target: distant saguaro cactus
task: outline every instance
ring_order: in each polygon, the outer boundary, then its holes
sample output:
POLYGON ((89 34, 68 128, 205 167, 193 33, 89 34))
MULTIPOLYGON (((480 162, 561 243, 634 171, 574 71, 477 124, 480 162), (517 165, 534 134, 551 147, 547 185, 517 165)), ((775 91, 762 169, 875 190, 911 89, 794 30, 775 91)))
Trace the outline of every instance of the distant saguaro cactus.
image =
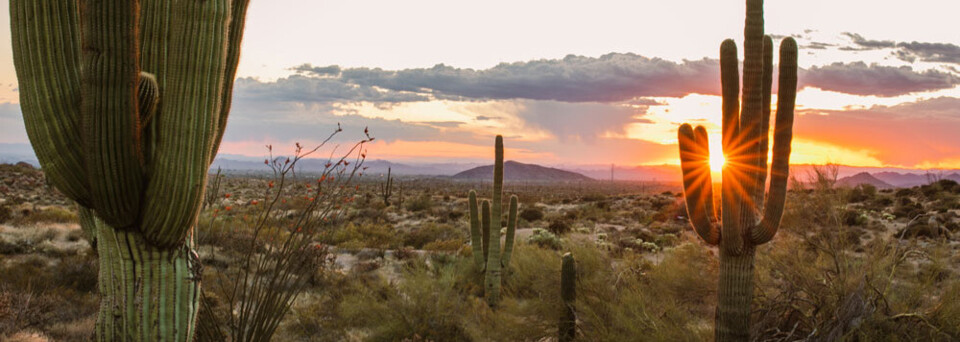
POLYGON ((721 44, 721 70, 723 103, 722 134, 723 153, 726 159, 723 169, 721 191, 722 219, 718 217, 713 204, 713 194, 709 163, 709 150, 706 130, 701 126, 694 128, 684 123, 679 130, 680 157, 688 216, 696 233, 707 243, 720 246, 720 266, 716 334, 716 341, 745 341, 749 339, 751 302, 753 298, 753 279, 755 247, 772 239, 779 227, 786 197, 797 81, 797 44, 793 38, 787 37, 781 42, 778 98, 769 191, 765 193, 772 80, 772 40, 764 34, 763 0, 747 0, 742 109, 738 100, 740 92, 736 44, 730 39, 721 44))
POLYGON ((392 169, 388 167, 388 173, 386 177, 386 181, 384 183, 380 183, 380 195, 384 202, 384 206, 390 206, 389 200, 392 195, 393 185, 393 179, 391 175, 392 169))
POLYGON ((480 211, 477 207, 476 190, 470 190, 468 203, 470 213, 471 235, 471 243, 475 260, 478 265, 484 267, 484 295, 488 303, 492 307, 496 306, 499 301, 502 270, 508 267, 512 254, 517 223, 518 196, 511 196, 508 214, 506 237, 502 254, 500 247, 500 237, 502 213, 503 164, 503 136, 497 135, 495 145, 494 188, 492 203, 483 200, 480 211), (478 218, 478 211, 481 212, 478 218))
POLYGON ((559 342, 570 342, 574 340, 576 336, 576 313, 575 309, 577 272, 575 260, 571 253, 567 252, 562 256, 561 275, 561 297, 563 305, 562 313, 559 323, 559 342))
POLYGON ((149 0, 11 0, 10 7, 14 60, 20 91, 20 100, 27 132, 44 172, 53 185, 81 206, 84 228, 96 243, 99 259, 100 312, 96 327, 98 341, 187 341, 193 338, 202 270, 197 253, 192 250, 193 230, 202 202, 208 169, 222 138, 229 110, 248 0, 171 1, 149 0))

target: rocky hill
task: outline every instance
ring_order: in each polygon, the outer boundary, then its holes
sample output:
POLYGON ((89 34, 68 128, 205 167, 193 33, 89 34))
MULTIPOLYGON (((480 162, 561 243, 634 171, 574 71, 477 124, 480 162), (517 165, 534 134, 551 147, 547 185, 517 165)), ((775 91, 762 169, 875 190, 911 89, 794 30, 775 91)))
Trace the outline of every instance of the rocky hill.
MULTIPOLYGON (((504 164, 504 177, 506 181, 553 181, 557 182, 570 181, 588 181, 593 179, 578 173, 532 164, 526 164, 513 161, 506 161, 504 164)), ((493 165, 486 165, 473 168, 456 174, 452 178, 456 180, 492 180, 493 174, 493 165)))

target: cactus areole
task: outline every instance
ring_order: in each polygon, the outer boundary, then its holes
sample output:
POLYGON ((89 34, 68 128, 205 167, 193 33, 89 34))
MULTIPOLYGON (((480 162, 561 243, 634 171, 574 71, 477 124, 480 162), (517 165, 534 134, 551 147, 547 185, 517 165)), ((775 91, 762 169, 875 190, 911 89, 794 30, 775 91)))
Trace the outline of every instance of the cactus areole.
POLYGON ((476 190, 470 190, 468 203, 470 216, 471 242, 474 259, 476 264, 484 269, 484 295, 490 307, 495 307, 499 301, 502 270, 508 267, 512 255, 518 216, 518 199, 515 195, 511 196, 508 212, 507 229, 503 248, 501 253, 500 238, 502 210, 503 169, 504 165, 502 136, 498 135, 495 142, 494 188, 492 203, 484 200, 478 209, 476 190))
POLYGON ((200 286, 201 264, 192 248, 193 230, 201 204, 209 166, 218 148, 228 116, 248 0, 167 1, 153 0, 10 0, 13 51, 20 92, 20 102, 28 135, 41 165, 51 183, 81 206, 82 224, 98 251, 100 307, 95 336, 99 341, 187 341, 193 339, 200 286))
POLYGON ((706 243, 720 246, 720 266, 716 334, 716 341, 745 341, 749 340, 751 303, 753 298, 753 279, 755 247, 771 240, 778 230, 785 202, 797 81, 797 45, 793 38, 787 37, 781 42, 778 96, 769 189, 764 191, 767 180, 767 162, 773 62, 773 43, 769 36, 764 36, 763 0, 747 0, 745 34, 745 56, 743 78, 742 103, 738 98, 740 91, 736 43, 729 39, 721 44, 722 122, 722 147, 726 160, 722 172, 721 197, 722 217, 718 217, 714 204, 707 133, 701 125, 695 128, 686 123, 679 128, 679 145, 685 198, 690 222, 696 232, 706 243))

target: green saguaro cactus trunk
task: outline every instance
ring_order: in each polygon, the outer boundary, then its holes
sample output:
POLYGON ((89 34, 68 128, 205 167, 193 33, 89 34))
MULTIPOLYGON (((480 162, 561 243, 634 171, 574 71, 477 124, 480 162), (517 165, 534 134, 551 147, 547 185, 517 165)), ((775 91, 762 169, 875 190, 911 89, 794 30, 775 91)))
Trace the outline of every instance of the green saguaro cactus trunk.
POLYGON ((740 91, 736 43, 731 40, 724 41, 721 47, 721 77, 723 102, 722 135, 723 152, 726 160, 722 173, 721 218, 715 210, 709 163, 709 148, 706 130, 701 126, 693 128, 687 123, 679 128, 680 155, 685 198, 690 221, 697 234, 707 243, 720 246, 720 273, 716 322, 716 341, 747 341, 750 333, 750 309, 753 296, 754 248, 771 240, 778 230, 785 202, 797 81, 797 45, 793 38, 786 38, 781 42, 778 97, 769 190, 763 191, 767 181, 767 159, 772 80, 773 41, 763 34, 763 0, 747 0, 742 106, 738 98, 740 91))
POLYGON ((576 287, 577 273, 575 260, 571 253, 567 252, 562 256, 561 271, 561 298, 563 305, 562 312, 558 327, 559 342, 570 342, 575 340, 576 334, 576 312, 575 308, 576 296, 576 287))
POLYGON ((507 229, 503 248, 501 252, 500 239, 502 209, 503 169, 504 165, 502 136, 497 135, 495 145, 494 184, 492 203, 484 200, 478 209, 476 191, 470 190, 468 203, 470 215, 471 239, 473 254, 476 264, 484 269, 484 295, 490 307, 495 307, 499 301, 502 270, 508 267, 512 255, 517 223, 518 200, 516 196, 511 196, 508 212, 507 229))
POLYGON ((167 1, 157 0, 10 0, 13 51, 20 92, 20 101, 28 136, 49 181, 81 206, 82 227, 95 245, 100 259, 99 290, 102 302, 95 332, 99 341, 187 341, 193 339, 202 267, 192 247, 193 229, 200 207, 208 169, 220 142, 227 118, 248 0, 167 1))

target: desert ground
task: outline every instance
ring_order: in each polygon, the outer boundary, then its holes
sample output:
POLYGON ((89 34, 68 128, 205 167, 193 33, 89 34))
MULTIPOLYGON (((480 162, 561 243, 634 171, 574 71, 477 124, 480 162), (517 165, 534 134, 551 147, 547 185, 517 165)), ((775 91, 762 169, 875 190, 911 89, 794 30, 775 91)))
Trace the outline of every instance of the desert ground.
MULTIPOLYGON (((276 326, 275 341, 555 341, 561 312, 560 284, 561 254, 571 252, 577 262, 576 333, 584 341, 628 341, 642 335, 647 340, 701 341, 711 339, 717 287, 718 251, 702 242, 689 226, 679 184, 604 181, 536 183, 506 182, 503 193, 519 197, 519 216, 512 264, 503 273, 502 303, 493 311, 483 300, 482 272, 473 263, 467 203, 468 192, 474 188, 480 198, 490 198, 490 182, 407 176, 395 179, 404 189, 384 200, 381 180, 355 178, 353 191, 332 220, 319 225, 309 244, 322 251, 305 272, 293 276, 302 280, 303 288, 276 326)), ((772 242, 757 248, 753 336, 759 341, 832 340, 870 341, 889 340, 954 341, 960 336, 960 184, 946 179, 911 188, 879 190, 872 186, 838 187, 828 170, 793 177, 781 229, 772 242)), ((80 227, 75 205, 47 184, 42 172, 26 164, 0 165, 0 303, 0 338, 11 341, 89 341, 98 313, 96 252, 80 227)), ((282 211, 287 216, 308 209, 314 176, 304 175, 286 180, 290 195, 271 205, 275 180, 269 175, 225 175, 212 174, 204 207, 195 228, 196 249, 204 265, 198 340, 215 340, 217 334, 204 334, 204 329, 226 318, 231 286, 242 276, 243 260, 276 249, 282 235, 255 234, 258 216, 282 211)))

